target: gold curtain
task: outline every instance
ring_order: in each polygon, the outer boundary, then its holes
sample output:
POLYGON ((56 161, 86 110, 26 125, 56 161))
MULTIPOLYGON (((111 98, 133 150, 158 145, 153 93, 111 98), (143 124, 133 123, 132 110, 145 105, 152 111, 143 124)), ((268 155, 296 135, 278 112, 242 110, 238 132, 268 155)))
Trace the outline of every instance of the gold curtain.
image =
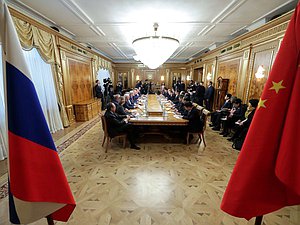
POLYGON ((94 63, 93 64, 95 72, 95 78, 97 75, 97 71, 98 73, 99 69, 104 69, 108 70, 111 76, 112 81, 114 84, 114 77, 112 69, 112 65, 111 62, 108 61, 98 56, 94 55, 93 60, 94 63))
POLYGON ((111 62, 108 61, 98 56, 96 56, 95 61, 96 71, 98 71, 100 69, 105 69, 109 71, 111 74, 112 70, 112 66, 111 62))
POLYGON ((52 69, 56 88, 56 92, 58 99, 58 103, 60 106, 60 113, 61 117, 64 127, 69 126, 69 121, 66 112, 63 99, 64 95, 63 86, 63 81, 58 48, 57 48, 55 40, 55 36, 42 30, 41 30, 34 26, 20 19, 13 17, 14 24, 15 24, 19 39, 23 48, 28 50, 33 48, 33 47, 37 48, 39 53, 45 62, 51 64, 52 69))

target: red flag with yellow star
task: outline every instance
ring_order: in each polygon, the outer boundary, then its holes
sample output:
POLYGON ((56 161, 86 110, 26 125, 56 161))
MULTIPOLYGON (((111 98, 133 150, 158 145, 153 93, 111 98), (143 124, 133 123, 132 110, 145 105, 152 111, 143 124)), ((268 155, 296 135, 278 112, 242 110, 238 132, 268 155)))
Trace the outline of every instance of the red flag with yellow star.
POLYGON ((295 205, 300 204, 300 92, 300 71, 299 60, 300 38, 300 10, 298 5, 292 17, 268 79, 266 83, 257 109, 242 149, 222 200, 221 209, 226 212, 234 216, 249 219, 272 212, 286 206, 295 205))

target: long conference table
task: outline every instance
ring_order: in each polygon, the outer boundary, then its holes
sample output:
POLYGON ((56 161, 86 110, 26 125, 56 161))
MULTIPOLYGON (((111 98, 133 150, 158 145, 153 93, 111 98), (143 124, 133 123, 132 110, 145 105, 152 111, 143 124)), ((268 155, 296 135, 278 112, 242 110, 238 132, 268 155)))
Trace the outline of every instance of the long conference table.
POLYGON ((139 110, 138 114, 140 114, 140 115, 133 118, 130 118, 130 122, 132 125, 136 125, 157 126, 185 126, 188 124, 188 120, 184 119, 183 119, 179 116, 175 114, 171 108, 171 105, 164 100, 165 110, 165 115, 163 115, 163 110, 161 105, 159 101, 159 97, 158 96, 154 94, 149 94, 151 95, 147 95, 147 115, 143 115, 142 110, 138 109, 139 110))

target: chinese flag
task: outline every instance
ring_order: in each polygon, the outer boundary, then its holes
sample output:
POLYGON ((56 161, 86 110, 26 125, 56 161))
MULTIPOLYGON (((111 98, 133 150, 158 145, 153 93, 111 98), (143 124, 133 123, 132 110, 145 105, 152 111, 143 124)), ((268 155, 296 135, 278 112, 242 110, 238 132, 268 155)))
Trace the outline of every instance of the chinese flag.
POLYGON ((299 60, 300 38, 300 10, 298 5, 292 17, 266 84, 253 120, 229 182, 222 200, 221 209, 226 212, 234 216, 248 219, 275 211, 283 207, 300 204, 300 67, 299 60))

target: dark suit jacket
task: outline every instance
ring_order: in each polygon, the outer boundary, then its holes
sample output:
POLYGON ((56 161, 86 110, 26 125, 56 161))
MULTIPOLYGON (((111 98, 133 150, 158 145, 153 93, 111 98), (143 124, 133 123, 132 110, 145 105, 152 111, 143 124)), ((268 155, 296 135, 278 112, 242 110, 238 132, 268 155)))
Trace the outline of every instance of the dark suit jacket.
POLYGON ((214 97, 214 87, 213 86, 209 86, 206 90, 205 95, 205 99, 211 100, 212 101, 214 97))
POLYGON ((178 111, 179 112, 180 112, 182 116, 184 112, 185 111, 183 102, 178 102, 178 103, 175 107, 178 111))
POLYGON ((103 96, 102 91, 101 85, 100 87, 97 83, 97 85, 95 85, 94 90, 95 97, 100 98, 104 97, 103 96))
POLYGON ((179 93, 177 96, 176 94, 173 100, 172 100, 174 104, 178 104, 179 100, 179 93))
POLYGON ((230 100, 226 101, 225 102, 221 108, 221 110, 226 108, 227 109, 231 109, 232 108, 232 104, 230 100))
POLYGON ((130 100, 126 101, 124 104, 124 108, 130 109, 134 109, 134 104, 132 104, 130 100))
POLYGON ((196 96, 201 99, 204 99, 205 91, 205 87, 202 85, 198 85, 196 88, 196 96))
POLYGON ((130 112, 126 112, 123 106, 122 105, 118 105, 120 106, 118 107, 116 112, 120 115, 131 115, 131 113, 130 112))
POLYGON ((255 113, 255 110, 254 110, 248 115, 248 119, 243 123, 243 127, 245 128, 249 128, 255 113))
POLYGON ((183 118, 189 120, 188 125, 188 131, 194 132, 198 132, 203 130, 203 122, 200 117, 200 112, 194 107, 186 114, 188 115, 184 115, 183 118))
POLYGON ((116 107, 116 113, 120 115, 128 115, 131 113, 126 113, 122 105, 120 105, 117 101, 113 100, 112 103, 114 103, 116 107))
POLYGON ((242 118, 244 113, 242 107, 242 106, 239 107, 235 110, 237 111, 234 111, 232 118, 235 122, 236 121, 242 118))
POLYGON ((184 83, 180 83, 179 86, 179 91, 185 91, 185 84, 184 83))
POLYGON ((116 93, 120 94, 121 95, 122 95, 123 85, 121 84, 122 85, 118 85, 120 84, 116 85, 115 92, 116 93))
POLYGON ((121 115, 120 115, 111 111, 109 111, 107 110, 104 115, 106 120, 107 125, 108 133, 110 137, 113 137, 122 133, 123 133, 125 128, 128 124, 127 125, 123 119, 127 116, 121 115))

